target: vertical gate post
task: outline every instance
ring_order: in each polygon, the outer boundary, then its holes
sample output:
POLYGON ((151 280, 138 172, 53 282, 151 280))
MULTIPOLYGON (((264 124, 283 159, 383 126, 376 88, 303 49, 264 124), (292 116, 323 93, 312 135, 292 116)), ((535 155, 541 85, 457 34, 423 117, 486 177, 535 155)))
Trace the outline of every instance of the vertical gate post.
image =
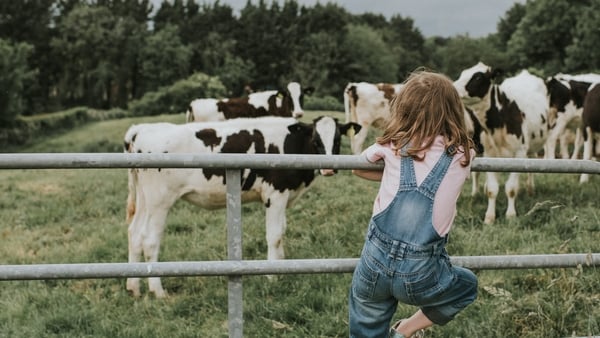
MULTIPOLYGON (((226 182, 227 190, 226 194, 227 204, 227 232, 228 254, 228 260, 242 260, 242 233, 241 210, 241 169, 226 169, 226 182)), ((228 325, 230 338, 243 338, 243 296, 242 275, 231 275, 228 279, 228 325)))

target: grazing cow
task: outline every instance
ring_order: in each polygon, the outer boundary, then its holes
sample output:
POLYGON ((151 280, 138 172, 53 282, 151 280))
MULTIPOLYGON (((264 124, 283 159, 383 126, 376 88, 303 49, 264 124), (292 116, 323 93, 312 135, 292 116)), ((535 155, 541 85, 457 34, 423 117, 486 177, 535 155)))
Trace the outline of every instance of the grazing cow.
POLYGON ((298 82, 292 82, 287 85, 286 90, 274 90, 250 93, 247 97, 224 99, 220 100, 212 98, 197 99, 192 101, 186 113, 186 118, 187 122, 196 122, 219 121, 242 117, 250 117, 273 116, 301 118, 304 114, 302 106, 304 94, 310 94, 313 90, 312 86, 303 90, 298 82))
POLYGON ((573 153, 571 159, 577 159, 580 147, 583 142, 580 127, 584 101, 591 84, 595 82, 600 82, 600 75, 596 74, 588 74, 572 75, 560 74, 550 77, 546 81, 550 109, 548 119, 550 131, 548 136, 546 158, 555 158, 555 149, 557 140, 560 141, 560 152, 563 159, 569 158, 568 143, 568 138, 571 133, 571 129, 575 132, 573 153))
POLYGON ((364 82, 348 83, 343 94, 344 99, 346 122, 353 122, 358 123, 362 127, 360 132, 350 137, 351 149, 354 154, 360 154, 364 143, 368 135, 369 127, 372 126, 376 128, 383 129, 390 114, 390 102, 400 90, 403 84, 393 84, 381 83, 375 84, 364 82))
MULTIPOLYGON (((261 153, 280 154, 340 154, 340 137, 351 129, 358 133, 360 126, 351 123, 341 125, 333 117, 319 117, 310 124, 299 122, 293 118, 271 117, 256 118, 243 118, 217 122, 191 123, 179 125, 166 123, 141 124, 130 127, 124 138, 125 151, 131 153, 241 153, 256 154, 261 153)), ((160 243, 169 209, 180 198, 207 209, 226 207, 225 169, 164 169, 129 169, 129 193, 127 201, 127 211, 129 242, 129 262, 139 262, 142 254, 147 261, 154 262, 158 261, 160 243)), ((268 249, 268 259, 284 259, 283 238, 286 227, 286 210, 305 190, 315 178, 315 170, 297 169, 244 169, 242 175, 242 202, 261 201, 266 209, 266 237, 268 249)), ((159 278, 149 278, 149 290, 159 297, 166 296, 159 278)), ((128 278, 126 287, 136 296, 140 295, 139 278, 128 278)), ((323 176, 333 175, 334 170, 320 170, 323 176)))
MULTIPOLYGON (((586 95, 583 108, 582 117, 582 124, 584 143, 583 160, 589 160, 598 155, 599 148, 598 145, 600 141, 600 82, 596 82, 591 85, 586 95)), ((585 183, 589 181, 589 174, 582 174, 580 178, 580 183, 585 183)))
MULTIPOLYGON (((470 106, 475 112, 483 127, 481 138, 485 157, 510 157, 525 158, 529 155, 534 156, 544 147, 547 138, 548 128, 547 122, 548 104, 544 80, 525 71, 513 77, 505 79, 500 85, 492 83, 494 79, 500 72, 480 62, 476 65, 463 71, 458 79, 453 83, 461 96, 467 98, 480 98, 478 102, 470 106)), ((497 176, 495 172, 487 172, 486 189, 488 200, 488 207, 485 214, 484 223, 494 223, 496 216, 495 204, 499 189, 497 176)), ((506 217, 516 217, 515 200, 519 189, 518 173, 510 173, 504 189, 508 199, 506 217)), ((529 175, 528 186, 533 190, 533 177, 529 175)))

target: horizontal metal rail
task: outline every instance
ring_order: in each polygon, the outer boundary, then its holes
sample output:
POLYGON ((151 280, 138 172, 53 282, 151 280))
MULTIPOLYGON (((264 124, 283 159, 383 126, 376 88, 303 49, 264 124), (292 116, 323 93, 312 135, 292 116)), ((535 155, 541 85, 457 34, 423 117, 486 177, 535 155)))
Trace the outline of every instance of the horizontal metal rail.
MULTIPOLYGON (((296 259, 274 260, 202 261, 190 261, 143 263, 102 263, 7 265, 0 265, 0 280, 86 279, 105 278, 154 277, 193 276, 229 276, 252 275, 301 274, 330 273, 352 273, 358 261, 356 258, 342 258, 340 259, 296 259)), ((583 254, 514 255, 488 256, 461 256, 451 257, 451 262, 456 265, 479 270, 555 268, 600 267, 600 253, 583 254)))
MULTIPOLYGON (((21 153, 18 154, 0 154, 0 169, 19 169, 114 168, 219 168, 242 169, 248 168, 267 169, 271 168, 290 169, 312 169, 316 168, 339 169, 372 169, 381 168, 382 164, 371 164, 361 155, 310 155, 286 154, 223 154, 165 153, 167 154, 117 153, 21 153)), ((585 160, 502 158, 476 158, 472 165, 472 171, 521 172, 562 173, 577 173, 600 174, 600 162, 585 160)))

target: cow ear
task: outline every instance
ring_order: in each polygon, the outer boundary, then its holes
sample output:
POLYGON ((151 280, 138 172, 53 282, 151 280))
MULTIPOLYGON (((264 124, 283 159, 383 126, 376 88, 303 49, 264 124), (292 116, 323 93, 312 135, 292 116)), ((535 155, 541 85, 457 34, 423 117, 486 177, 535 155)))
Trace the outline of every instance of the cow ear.
POLYGON ((308 124, 300 122, 296 123, 288 126, 288 130, 292 133, 303 133, 308 135, 312 134, 312 126, 308 124))
POLYGON ((492 68, 491 73, 490 79, 491 78, 495 78, 503 74, 504 73, 503 69, 499 68, 492 68))
POLYGON ((339 125, 339 127, 341 134, 348 136, 349 131, 353 130, 353 133, 358 133, 362 128, 362 126, 358 124, 353 122, 351 122, 341 125, 339 125))
POLYGON ((311 95, 314 91, 315 90, 314 87, 308 87, 303 89, 303 93, 307 95, 311 95))

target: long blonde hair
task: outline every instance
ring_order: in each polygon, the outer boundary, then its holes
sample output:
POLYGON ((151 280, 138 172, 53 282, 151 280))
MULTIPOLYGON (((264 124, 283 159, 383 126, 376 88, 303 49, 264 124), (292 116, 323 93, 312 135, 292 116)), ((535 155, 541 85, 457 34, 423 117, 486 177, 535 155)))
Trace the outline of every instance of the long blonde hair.
POLYGON ((464 118, 464 107, 462 101, 451 80, 443 74, 420 70, 412 73, 405 82, 400 92, 391 102, 391 117, 382 135, 376 139, 377 143, 384 144, 392 143, 398 155, 401 148, 408 144, 407 154, 420 162, 424 157, 419 157, 419 153, 429 148, 432 144, 436 136, 440 135, 444 137, 447 151, 453 155, 458 151, 465 152, 465 157, 461 163, 464 167, 470 165, 471 155, 470 149, 474 148, 473 140, 469 137, 464 118))

